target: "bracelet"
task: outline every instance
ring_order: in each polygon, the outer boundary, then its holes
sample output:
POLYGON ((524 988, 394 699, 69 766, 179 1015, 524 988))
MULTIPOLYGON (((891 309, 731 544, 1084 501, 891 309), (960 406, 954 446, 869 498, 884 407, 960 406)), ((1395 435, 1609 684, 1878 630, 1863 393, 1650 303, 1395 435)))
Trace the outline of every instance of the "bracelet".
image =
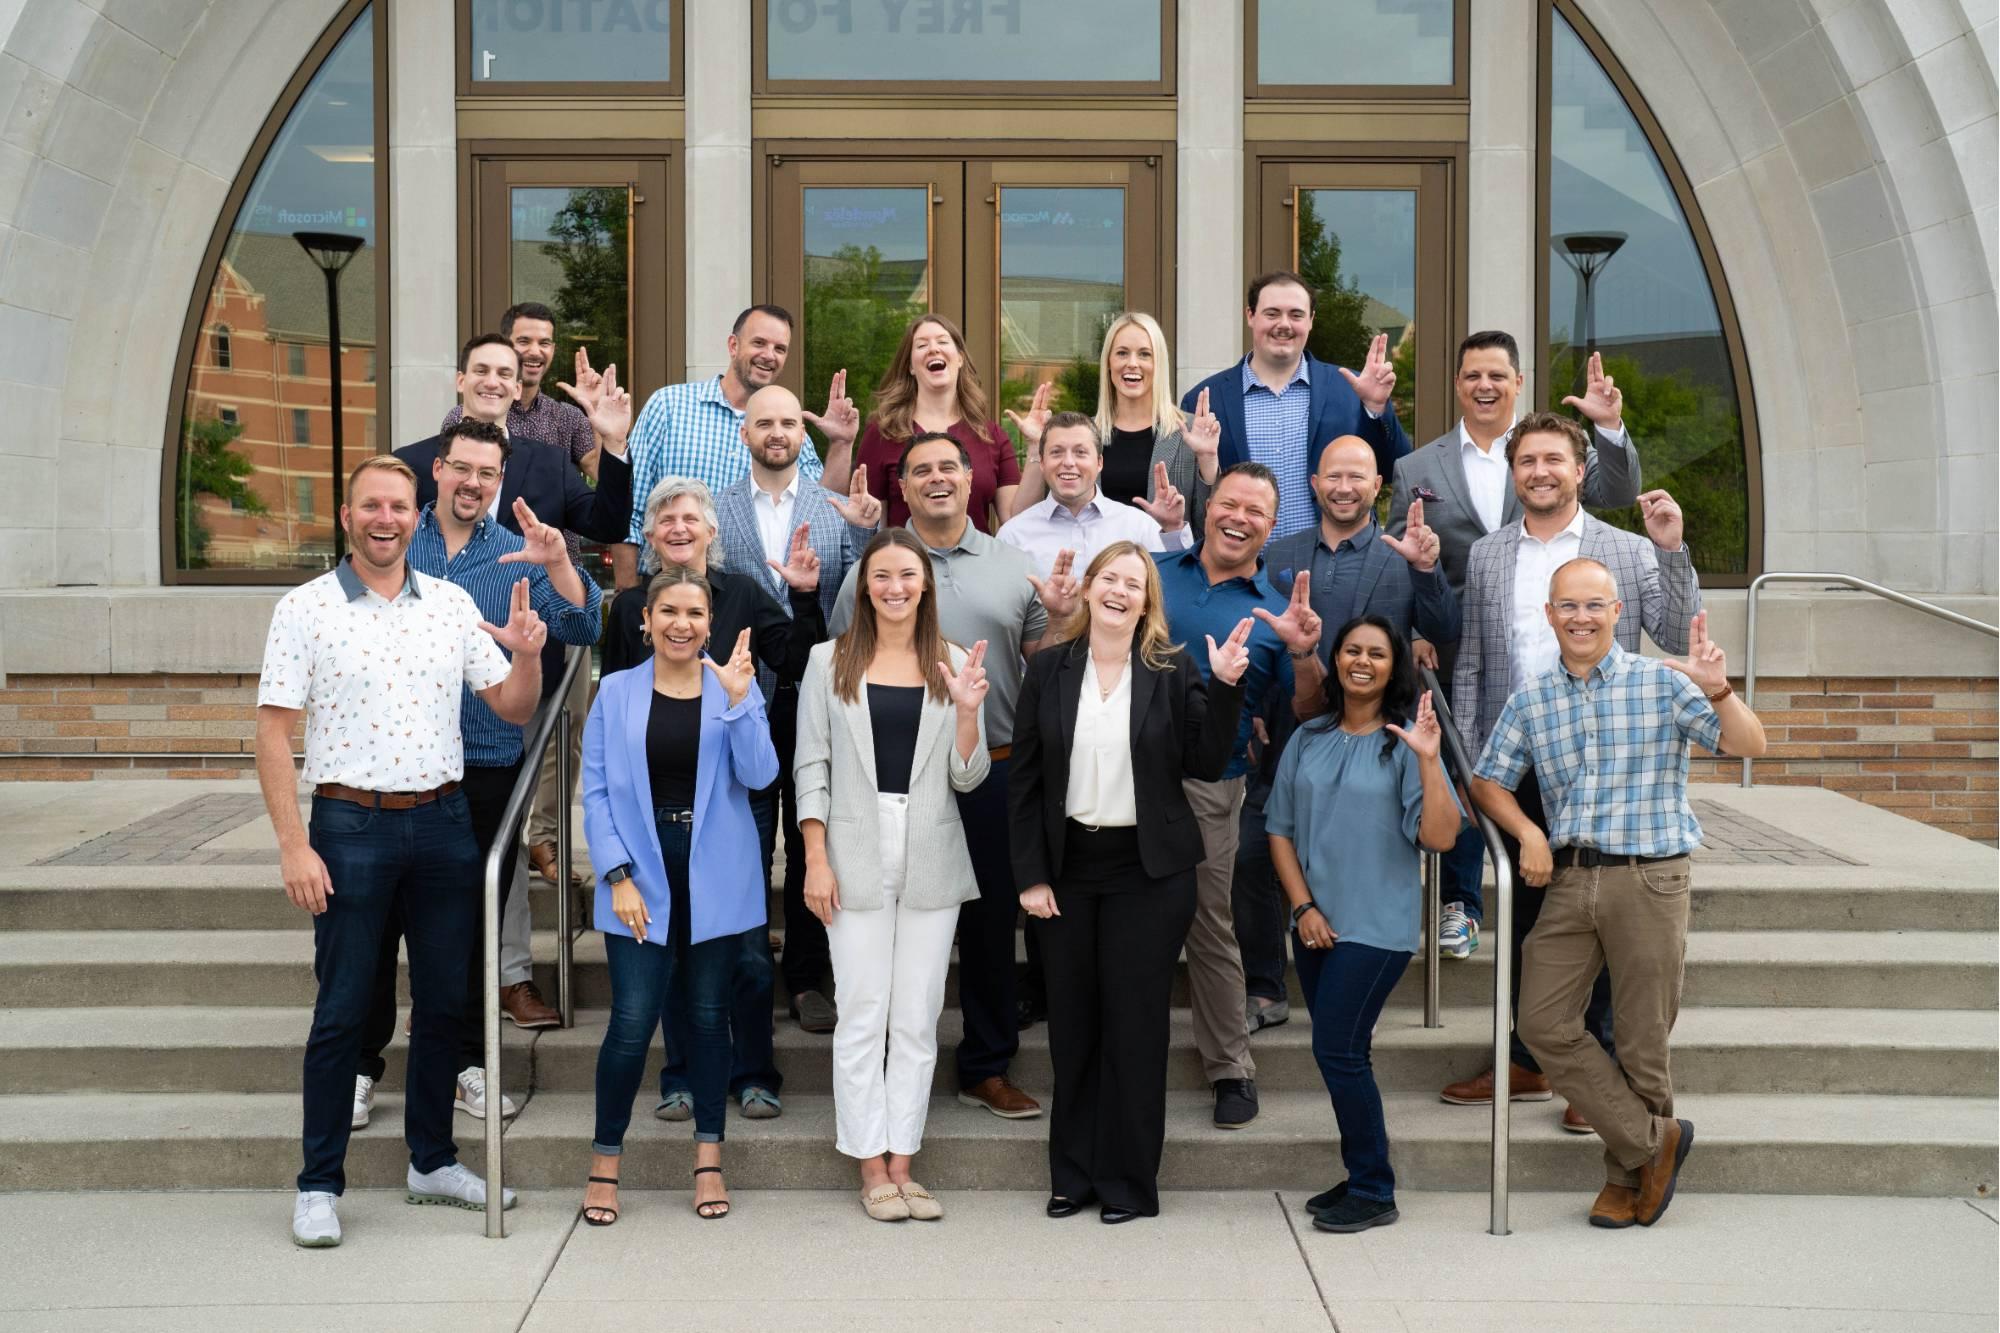
POLYGON ((1292 926, 1297 927, 1304 913, 1319 910, 1315 902, 1309 901, 1294 908, 1291 913, 1292 926))
POLYGON ((1725 683, 1724 687, 1717 693, 1704 696, 1712 704, 1717 703, 1727 698, 1734 693, 1733 687, 1725 683))

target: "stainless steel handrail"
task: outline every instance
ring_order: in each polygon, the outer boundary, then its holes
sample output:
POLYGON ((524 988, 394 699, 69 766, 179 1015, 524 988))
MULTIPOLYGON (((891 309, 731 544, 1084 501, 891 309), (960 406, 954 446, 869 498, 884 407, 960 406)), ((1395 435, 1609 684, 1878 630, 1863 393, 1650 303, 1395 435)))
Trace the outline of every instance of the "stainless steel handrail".
POLYGON ((483 1041, 488 1107, 485 1129, 486 1236, 505 1237, 502 1098, 500 1060, 500 985, 501 875, 514 872, 521 828, 540 768, 541 757, 552 737, 558 740, 556 783, 559 816, 557 877, 558 952, 557 967, 558 1002, 565 1027, 572 1025, 573 1009, 570 983, 573 947, 570 918, 569 758, 567 740, 571 723, 567 701, 578 672, 587 669, 591 651, 586 647, 570 646, 558 685, 539 707, 525 731, 522 766, 485 862, 483 881, 484 1000, 483 1041))
MULTIPOLYGON (((1755 711, 1756 661, 1758 638, 1758 596, 1764 584, 1774 582, 1807 583, 1831 583, 1871 594, 1957 625, 1981 632, 1991 637, 2000 637, 2000 627, 1984 622, 1888 587, 1844 573, 1787 571, 1765 573, 1756 577, 1749 586, 1746 602, 1746 645, 1744 661, 1744 705, 1755 711)), ((1753 786, 1752 759, 1746 756, 1742 760, 1741 787, 1753 786)))
POLYGON ((1440 955, 1438 937, 1440 918, 1439 896, 1441 889, 1442 865, 1439 854, 1425 850, 1422 854, 1421 890, 1423 894, 1422 926, 1424 941, 1424 1028, 1436 1029, 1441 1027, 1440 1004, 1440 955))
MULTIPOLYGON (((1514 960, 1511 955, 1514 886, 1512 868, 1497 825, 1475 806, 1471 811, 1481 831, 1495 875, 1490 938, 1494 941, 1495 977, 1492 1057, 1494 1074, 1489 1191, 1489 1235, 1509 1235, 1511 996, 1514 960)), ((1425 688, 1430 691, 1443 738, 1448 767, 1456 770, 1462 786, 1469 790, 1475 764, 1451 715, 1447 694, 1432 668, 1420 667, 1425 688)), ((1427 950, 1435 974, 1436 944, 1434 929, 1427 950)))

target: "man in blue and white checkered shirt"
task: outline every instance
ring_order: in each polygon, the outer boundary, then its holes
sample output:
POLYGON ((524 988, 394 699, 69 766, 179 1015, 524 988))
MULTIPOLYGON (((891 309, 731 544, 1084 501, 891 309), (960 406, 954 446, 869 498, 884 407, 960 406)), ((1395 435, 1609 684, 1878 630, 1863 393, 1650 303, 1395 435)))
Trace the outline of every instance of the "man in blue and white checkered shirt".
POLYGON ((1592 1226, 1650 1225, 1665 1211, 1694 1136, 1692 1124, 1674 1117, 1668 1043, 1680 1001, 1690 896, 1689 856, 1702 834, 1685 796, 1691 745, 1753 758, 1766 748, 1763 727, 1727 683, 1725 655, 1707 636, 1705 611, 1692 617, 1687 659, 1660 661, 1629 652, 1617 645, 1618 586, 1608 567, 1580 557, 1554 571, 1544 612, 1556 636, 1562 662, 1508 697, 1492 729, 1472 783, 1474 799, 1520 846, 1518 865, 1528 886, 1548 886, 1538 919, 1523 947, 1517 1031, 1547 1076, 1604 1140, 1606 1183, 1589 1215, 1592 1226), (1609 969, 1618 1043, 1615 1061, 1586 1030, 1582 1014, 1599 971, 1609 969), (1513 795, 1531 767, 1537 776, 1549 830, 1546 838, 1513 795))

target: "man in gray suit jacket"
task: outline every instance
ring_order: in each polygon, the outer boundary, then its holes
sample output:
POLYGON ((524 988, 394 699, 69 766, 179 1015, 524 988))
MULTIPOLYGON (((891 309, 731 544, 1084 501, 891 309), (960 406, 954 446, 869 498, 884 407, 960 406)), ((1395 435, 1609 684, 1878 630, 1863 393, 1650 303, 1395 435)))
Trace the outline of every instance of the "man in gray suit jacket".
MULTIPOLYGON (((786 586, 769 562, 783 563, 802 533, 820 563, 818 590, 823 615, 830 617, 843 579, 871 538, 882 514, 882 503, 866 491, 864 471, 854 471, 859 487, 845 499, 800 474, 798 459, 806 441, 804 410, 790 391, 775 384, 759 390, 747 400, 740 434, 751 458, 749 474, 716 494, 718 569, 755 579, 790 616, 786 586)), ((759 676, 781 769, 777 783, 751 795, 768 879, 777 829, 782 828, 787 856, 783 893, 785 938, 781 967, 791 1014, 808 1032, 831 1032, 838 1014, 823 990, 831 965, 824 925, 804 906, 804 847, 797 825, 792 756, 795 742, 798 697, 795 685, 780 683, 768 668, 759 676)))
MULTIPOLYGON (((1404 535, 1411 503, 1422 500, 1424 521, 1438 535, 1444 572, 1453 593, 1463 599, 1466 566, 1473 544, 1487 534, 1523 519, 1505 458, 1506 439, 1513 427, 1522 381, 1517 340, 1503 330, 1473 332, 1460 343, 1454 383, 1462 417, 1455 429, 1396 462, 1389 523, 1390 533, 1404 535)), ((1589 509, 1622 508, 1636 503, 1641 479, 1639 459, 1622 419, 1622 394, 1594 354, 1589 361, 1585 394, 1562 400, 1591 422, 1593 441, 1586 448, 1581 503, 1589 509)), ((1455 850, 1445 857, 1441 896, 1440 947, 1447 957, 1466 957, 1476 950, 1483 909, 1481 882, 1485 845, 1476 827, 1468 827, 1455 850)), ((1418 661, 1436 670, 1449 689, 1455 658, 1452 644, 1430 641, 1419 626, 1418 661)))
MULTIPOLYGON (((1572 558, 1595 559, 1611 571, 1625 606, 1639 614, 1621 617, 1615 631, 1620 648, 1639 652, 1642 630, 1670 654, 1687 653, 1692 620, 1702 604, 1679 507, 1664 490, 1639 495, 1647 537, 1612 528, 1584 512, 1580 501, 1589 440, 1575 420, 1552 413, 1535 413, 1521 420, 1505 446, 1521 519, 1476 541, 1467 560, 1461 630, 1453 681, 1453 717, 1472 748, 1483 747, 1509 695, 1561 663, 1555 630, 1545 612, 1553 572, 1572 558)), ((1550 1086, 1527 1048, 1515 1037, 1509 1091, 1513 1099, 1548 1100, 1550 1086)), ((1508 853, 1517 861, 1513 939, 1504 943, 1516 953, 1539 914, 1543 892, 1525 884, 1518 872, 1518 846, 1508 839, 1508 853)), ((1600 974, 1585 1024, 1611 1050, 1609 979, 1600 974)), ((1491 1071, 1442 1090, 1444 1100, 1458 1104, 1487 1104, 1495 1093, 1491 1071)), ((1531 818, 1540 819, 1539 792, 1530 773, 1517 794, 1531 818)), ((1590 1127, 1569 1109, 1563 1127, 1585 1133, 1590 1127)))

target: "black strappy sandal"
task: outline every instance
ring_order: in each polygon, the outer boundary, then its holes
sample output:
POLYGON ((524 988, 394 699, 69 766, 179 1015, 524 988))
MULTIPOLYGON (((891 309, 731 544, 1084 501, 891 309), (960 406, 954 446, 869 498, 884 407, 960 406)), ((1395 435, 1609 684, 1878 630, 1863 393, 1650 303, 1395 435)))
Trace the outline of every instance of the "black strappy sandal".
MULTIPOLYGON (((585 1204, 582 1209, 583 1219, 588 1226, 601 1227, 612 1225, 619 1219, 620 1211, 616 1206, 598 1206, 585 1204), (593 1213, 610 1214, 605 1218, 592 1217, 593 1213)), ((620 1179, 591 1175, 586 1178, 591 1183, 605 1183, 617 1186, 620 1179)))
MULTIPOLYGON (((694 1210, 697 1216, 704 1220, 716 1220, 727 1216, 730 1211, 730 1201, 725 1200, 713 1200, 696 1204, 694 1210)), ((719 1166, 697 1167, 693 1174, 697 1177, 703 1174, 721 1174, 723 1169, 719 1166)))

